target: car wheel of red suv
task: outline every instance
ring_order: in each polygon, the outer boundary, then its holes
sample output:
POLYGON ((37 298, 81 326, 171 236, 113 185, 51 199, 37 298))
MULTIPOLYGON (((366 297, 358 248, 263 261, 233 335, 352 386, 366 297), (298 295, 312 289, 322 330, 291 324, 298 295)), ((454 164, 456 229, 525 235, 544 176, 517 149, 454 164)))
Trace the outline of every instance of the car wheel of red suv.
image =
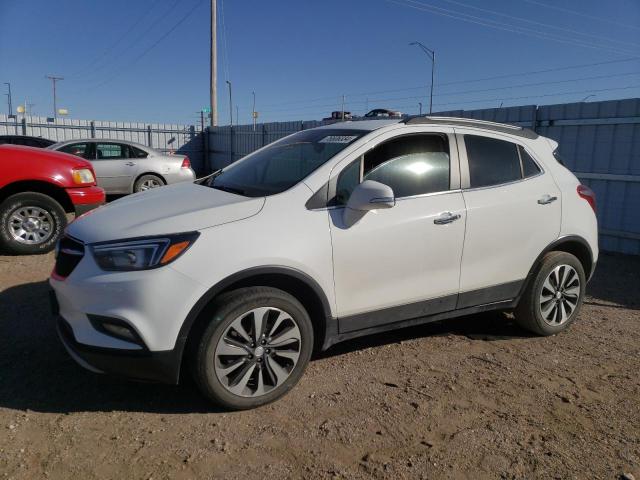
POLYGON ((44 194, 33 192, 27 192, 11 195, 0 204, 0 246, 9 254, 37 254, 49 252, 54 248, 57 240, 62 233, 67 223, 65 212, 61 205, 54 199, 44 194))

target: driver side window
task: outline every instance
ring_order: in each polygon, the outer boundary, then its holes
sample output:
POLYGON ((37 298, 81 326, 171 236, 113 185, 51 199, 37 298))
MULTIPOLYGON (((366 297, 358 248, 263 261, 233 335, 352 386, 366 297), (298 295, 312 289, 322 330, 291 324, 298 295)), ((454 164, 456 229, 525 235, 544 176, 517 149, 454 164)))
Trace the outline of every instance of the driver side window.
POLYGON ((373 180, 392 187, 396 198, 400 198, 450 190, 450 160, 448 136, 439 134, 411 134, 383 142, 343 169, 338 178, 336 186, 335 205, 345 205, 354 189, 362 180, 373 180))

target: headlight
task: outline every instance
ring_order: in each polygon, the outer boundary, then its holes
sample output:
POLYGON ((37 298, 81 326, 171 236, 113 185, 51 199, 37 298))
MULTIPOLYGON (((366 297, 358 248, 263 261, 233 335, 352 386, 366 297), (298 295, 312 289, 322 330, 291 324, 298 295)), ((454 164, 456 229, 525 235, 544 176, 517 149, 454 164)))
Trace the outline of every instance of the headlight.
POLYGON ((185 252, 195 241, 199 235, 198 231, 165 236, 135 239, 123 241, 99 243, 91 246, 94 257, 100 268, 109 271, 129 271, 150 269, 162 266, 172 262, 185 252))
POLYGON ((95 179, 93 174, 91 170, 86 168, 81 168, 77 169, 73 169, 72 176, 74 183, 82 185, 83 184, 90 184, 95 183, 95 179))

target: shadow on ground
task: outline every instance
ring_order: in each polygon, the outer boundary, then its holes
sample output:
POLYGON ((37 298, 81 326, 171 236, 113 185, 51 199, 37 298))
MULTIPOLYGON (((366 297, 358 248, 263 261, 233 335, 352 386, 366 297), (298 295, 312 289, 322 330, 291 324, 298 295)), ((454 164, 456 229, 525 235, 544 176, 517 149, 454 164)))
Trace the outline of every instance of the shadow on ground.
MULTIPOLYGON (((49 309, 47 282, 36 282, 13 287, 0 292, 0 407, 13 409, 60 413, 79 411, 109 411, 113 410, 167 413, 204 412, 216 411, 198 392, 188 379, 179 386, 138 383, 91 373, 78 366, 68 355, 58 340, 53 317, 49 309)), ((341 355, 360 349, 379 346, 415 338, 438 335, 463 335, 473 340, 495 341, 526 337, 527 333, 517 327, 506 315, 497 311, 478 314, 361 338, 338 344, 317 358, 341 355)), ((640 309, 638 294, 640 290, 640 259, 634 257, 614 256, 603 256, 595 277, 589 286, 587 304, 591 304, 640 309)))

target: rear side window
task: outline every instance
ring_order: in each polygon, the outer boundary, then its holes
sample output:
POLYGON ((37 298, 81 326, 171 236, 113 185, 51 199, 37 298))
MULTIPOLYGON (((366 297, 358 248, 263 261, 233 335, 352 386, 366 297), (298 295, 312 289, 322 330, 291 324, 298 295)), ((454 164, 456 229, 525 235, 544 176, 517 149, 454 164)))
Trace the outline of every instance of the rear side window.
POLYGON ((148 155, 148 153, 136 147, 130 145, 128 148, 129 148, 130 154, 129 153, 130 158, 146 158, 148 155))
POLYGON ((118 159, 127 158, 127 154, 125 146, 120 144, 102 144, 98 143, 96 146, 97 159, 118 159))
POLYGON ((464 139, 469 163, 470 183, 471 188, 491 186, 507 183, 521 179, 521 169, 517 146, 513 143, 492 138, 473 135, 465 135, 464 139))
POLYGON ((519 152, 521 157, 522 165, 523 178, 528 178, 539 174, 541 171, 537 164, 524 148, 518 145, 519 152))

